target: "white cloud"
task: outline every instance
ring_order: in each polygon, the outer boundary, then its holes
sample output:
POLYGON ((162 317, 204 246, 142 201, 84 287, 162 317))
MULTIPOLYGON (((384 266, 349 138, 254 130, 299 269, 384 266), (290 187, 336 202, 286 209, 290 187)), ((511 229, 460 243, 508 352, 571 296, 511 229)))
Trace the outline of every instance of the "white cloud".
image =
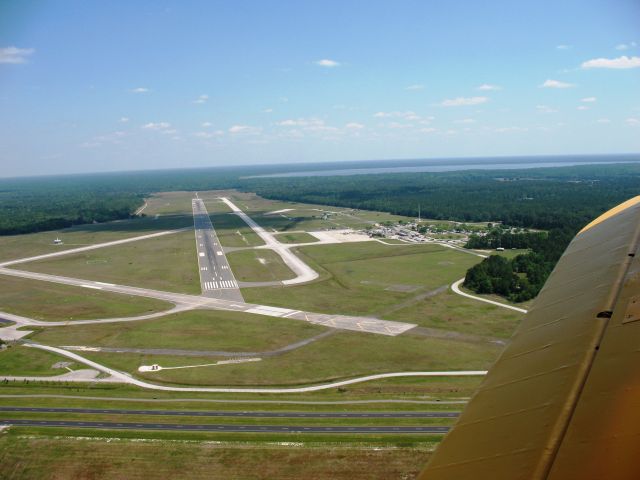
POLYGON ((246 125, 233 125, 228 129, 229 133, 234 134, 249 134, 254 135, 258 134, 263 130, 259 127, 255 127, 246 125))
POLYGON ((581 67, 585 69, 594 68, 623 69, 637 68, 640 67, 640 57, 634 56, 635 57, 622 56, 614 59, 601 58, 593 59, 582 63, 581 67))
POLYGON ((479 86, 478 85, 477 90, 484 91, 494 91, 501 90, 501 87, 497 85, 489 84, 483 84, 479 86))
POLYGON ((538 105, 537 104, 536 109, 539 113, 544 113, 546 114, 551 113, 555 113, 558 111, 557 110, 549 106, 545 105, 538 105))
POLYGON ((193 103, 198 104, 203 104, 207 102, 209 98, 210 97, 206 94, 201 94, 197 99, 193 101, 193 103))
POLYGON ((405 90, 411 91, 415 91, 422 90, 425 88, 424 85, 420 84, 414 84, 406 87, 405 86, 405 90))
POLYGON ((583 105, 581 105, 577 107, 577 110, 582 110, 580 111, 589 110, 590 107, 583 105))
POLYGON ((637 43, 634 41, 631 42, 627 44, 620 44, 616 46, 615 47, 616 50, 626 50, 637 47, 637 43))
POLYGON ((572 46, 571 45, 561 44, 556 46, 556 49, 561 50, 568 50, 572 48, 572 46))
POLYGON ((459 97, 452 99, 446 99, 442 101, 440 105, 446 107, 469 106, 477 105, 485 103, 490 99, 488 97, 480 96, 474 97, 459 97))
POLYGON ((391 112, 378 112, 374 114, 374 118, 400 118, 412 121, 421 119, 419 115, 412 111, 403 111, 405 112, 397 111, 391 112))
POLYGON ((476 120, 471 118, 464 118, 466 119, 462 119, 454 121, 454 123, 461 124, 472 124, 476 122, 476 120))
POLYGON ((573 84, 564 82, 556 80, 547 79, 544 83, 539 86, 541 88, 555 88, 559 89, 570 88, 576 86, 573 84))
POLYGON ((316 118, 299 118, 297 119, 288 119, 277 123, 278 126, 291 127, 306 127, 319 126, 324 125, 324 121, 320 119, 316 118))
POLYGON ((271 108, 267 108, 261 111, 264 113, 272 113, 273 111, 273 109, 271 108))
POLYGON ((437 129, 432 127, 427 127, 420 129, 419 132, 426 133, 432 133, 437 131, 437 129))
POLYGON ((581 99, 581 102, 588 103, 593 103, 597 101, 597 98, 595 97, 586 97, 581 99))
POLYGON ((200 138, 209 139, 219 137, 224 135, 224 131, 220 130, 217 130, 213 132, 200 131, 193 134, 196 137, 200 138))
POLYGON ((130 92, 133 93, 138 94, 142 94, 150 92, 150 91, 148 88, 144 87, 136 87, 138 88, 131 89, 130 92))
POLYGON ((607 118, 601 118, 597 120, 597 123, 602 124, 607 124, 611 123, 611 120, 607 118))
POLYGON ((210 122, 203 122, 201 125, 201 127, 206 128, 208 128, 212 126, 213 124, 210 122))
POLYGON ((128 123, 130 119, 127 117, 121 117, 119 120, 120 123, 128 123))
POLYGON ((356 122, 349 122, 351 123, 347 123, 345 126, 346 129, 355 130, 360 130, 364 128, 364 125, 356 122))
POLYGON ((625 121, 627 125, 637 127, 635 126, 640 126, 640 119, 632 117, 631 118, 627 118, 625 121))
POLYGON ((148 123, 143 125, 142 127, 143 129, 152 130, 166 130, 170 128, 171 124, 167 122, 150 122, 148 123))
POLYGON ((318 66, 319 66, 327 68, 332 68, 337 67, 341 65, 339 62, 333 60, 327 59, 323 59, 313 62, 318 66))
POLYGON ((504 127, 496 128, 494 131, 498 133, 503 133, 520 132, 524 132, 528 131, 528 129, 523 127, 513 126, 509 126, 511 127, 504 127))
POLYGON ((0 48, 0 64, 22 64, 27 63, 27 57, 31 56, 36 50, 32 48, 18 48, 14 46, 10 46, 8 47, 0 48))

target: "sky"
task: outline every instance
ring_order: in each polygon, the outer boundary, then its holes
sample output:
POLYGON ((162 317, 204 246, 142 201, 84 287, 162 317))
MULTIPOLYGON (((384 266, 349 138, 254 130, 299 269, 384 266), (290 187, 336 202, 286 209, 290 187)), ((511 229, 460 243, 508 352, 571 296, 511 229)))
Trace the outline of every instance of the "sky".
POLYGON ((640 2, 636 0, 490 1, 431 0, 215 1, 60 1, 0 0, 0 176, 11 176, 211 166, 386 159, 536 155, 640 153, 640 2))

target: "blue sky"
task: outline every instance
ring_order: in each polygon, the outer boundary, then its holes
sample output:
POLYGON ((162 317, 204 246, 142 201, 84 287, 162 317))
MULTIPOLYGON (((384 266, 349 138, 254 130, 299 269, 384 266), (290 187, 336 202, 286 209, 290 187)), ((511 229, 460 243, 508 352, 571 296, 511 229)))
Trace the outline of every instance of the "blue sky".
POLYGON ((627 153, 640 151, 640 2, 635 0, 567 1, 292 1, 58 1, 40 2, 0 0, 0 176, 226 165, 407 158, 588 153, 627 153))

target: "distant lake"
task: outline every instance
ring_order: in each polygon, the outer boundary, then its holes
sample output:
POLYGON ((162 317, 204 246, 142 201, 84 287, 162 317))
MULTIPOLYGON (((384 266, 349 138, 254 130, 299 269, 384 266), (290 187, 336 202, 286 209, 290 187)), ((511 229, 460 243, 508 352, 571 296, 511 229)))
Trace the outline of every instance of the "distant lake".
POLYGON ((468 159, 467 164, 458 159, 452 162, 434 161, 418 165, 393 166, 393 162, 382 162, 386 166, 318 170, 296 171, 251 176, 247 178, 292 177, 323 176, 341 176, 371 174, 395 173, 430 172, 442 172, 468 170, 495 170, 564 167, 584 165, 595 165, 629 163, 640 163, 640 155, 631 160, 628 156, 604 156, 600 158, 589 157, 587 160, 583 157, 550 157, 546 160, 530 158, 496 159, 468 159))

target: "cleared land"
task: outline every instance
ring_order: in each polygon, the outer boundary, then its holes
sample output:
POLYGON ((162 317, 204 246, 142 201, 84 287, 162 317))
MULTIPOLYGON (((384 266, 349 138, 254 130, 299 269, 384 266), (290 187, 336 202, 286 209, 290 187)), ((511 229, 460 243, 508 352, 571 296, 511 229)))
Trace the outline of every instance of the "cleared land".
POLYGON ((293 278, 296 276, 282 260, 280 256, 272 250, 266 249, 251 249, 232 252, 227 254, 227 258, 235 277, 239 281, 251 282, 274 281, 279 281, 293 278))
POLYGON ((118 324, 94 324, 63 327, 47 327, 31 337, 34 341, 55 346, 64 345, 81 345, 107 347, 156 348, 195 350, 256 351, 277 349, 291 343, 305 339, 326 331, 326 328, 302 322, 237 312, 211 311, 189 311, 156 319, 118 324))
POLYGON ((45 351, 27 347, 14 345, 0 351, 0 374, 4 375, 19 376, 45 376, 58 375, 69 372, 65 368, 53 369, 52 366, 59 361, 65 361, 65 359, 45 351))
POLYGON ((151 299, 111 293, 90 289, 79 288, 65 285, 4 276, 0 275, 0 309, 6 312, 39 320, 52 321, 77 320, 133 316, 167 310, 174 306, 169 303, 151 299))
POLYGON ((370 374, 401 371, 486 369, 496 359, 501 347, 488 343, 476 344, 445 339, 411 336, 386 337, 375 335, 342 331, 301 348, 279 356, 264 358, 259 362, 137 373, 138 366, 156 364, 166 367, 214 363, 220 357, 200 357, 197 362, 183 356, 153 355, 122 353, 118 354, 84 352, 83 356, 110 367, 129 372, 147 380, 178 385, 303 385, 370 374))
POLYGON ((276 235, 276 238, 279 242, 288 244, 307 243, 313 243, 318 241, 317 238, 305 232, 292 232, 290 233, 281 233, 276 235))
POLYGON ((243 297, 250 302, 321 312, 360 315, 376 315, 384 313, 390 306, 397 305, 418 294, 443 287, 462 277, 468 268, 481 260, 477 257, 435 245, 384 245, 377 242, 360 242, 356 243, 301 247, 297 250, 310 265, 323 274, 320 280, 309 284, 286 287, 243 288, 243 297))
POLYGON ((215 213, 210 215, 211 220, 220 242, 223 247, 248 247, 264 245, 264 241, 240 218, 234 214, 230 213, 215 213))
POLYGON ((157 218, 137 218, 98 224, 81 225, 67 229, 22 235, 0 236, 0 261, 4 261, 27 257, 54 252, 141 235, 158 231, 187 227, 193 225, 192 215, 170 215, 157 218), (59 237, 64 243, 60 245, 54 245, 53 240, 59 237))
POLYGON ((201 293, 194 237, 193 231, 186 231, 161 237, 135 242, 47 260, 37 261, 19 265, 20 269, 38 272, 148 288, 180 293, 197 294, 201 293))
POLYGON ((400 321, 411 321, 421 326, 459 332, 462 333, 509 339, 524 316, 521 313, 462 297, 448 290, 442 293, 419 300, 382 318, 400 321))
POLYGON ((0 436, 0 465, 7 479, 30 478, 58 478, 147 479, 150 471, 157 478, 221 479, 238 478, 255 479, 294 478, 317 479, 414 479, 426 463, 434 445, 430 443, 419 448, 387 446, 374 449, 363 447, 287 447, 231 444, 216 445, 209 442, 144 441, 114 440, 108 443, 99 439, 48 438, 22 435, 16 431, 0 436))

